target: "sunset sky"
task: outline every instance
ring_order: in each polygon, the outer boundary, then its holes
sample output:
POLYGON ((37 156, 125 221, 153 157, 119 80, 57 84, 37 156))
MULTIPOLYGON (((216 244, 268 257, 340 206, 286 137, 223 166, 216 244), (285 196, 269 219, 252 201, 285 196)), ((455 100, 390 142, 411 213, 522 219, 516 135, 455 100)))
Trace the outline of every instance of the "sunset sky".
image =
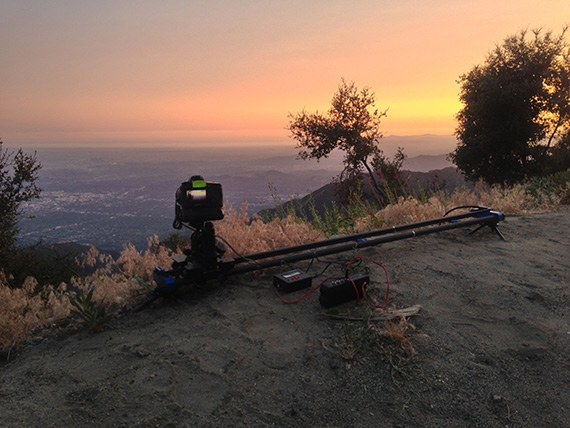
POLYGON ((287 141, 288 112, 327 110, 341 79, 371 88, 376 95, 378 109, 390 108, 382 126, 385 135, 453 134, 456 123, 453 115, 460 109, 458 77, 483 61, 488 51, 507 37, 522 29, 543 27, 557 34, 570 22, 570 0, 430 0, 318 0, 261 0, 257 1, 187 0, 96 0, 0 0, 0 138, 10 144, 40 144, 96 142, 128 142, 185 143, 216 141, 232 142, 287 141))

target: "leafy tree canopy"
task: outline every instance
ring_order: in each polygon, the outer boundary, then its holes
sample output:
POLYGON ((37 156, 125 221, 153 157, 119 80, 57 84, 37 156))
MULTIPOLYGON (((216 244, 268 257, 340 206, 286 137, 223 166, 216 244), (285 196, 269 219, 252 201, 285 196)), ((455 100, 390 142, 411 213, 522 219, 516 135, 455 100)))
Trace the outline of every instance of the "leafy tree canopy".
POLYGON ((345 153, 344 162, 345 169, 341 176, 348 180, 353 179, 361 174, 363 168, 369 173, 376 191, 386 201, 386 193, 376 179, 373 169, 388 166, 387 171, 397 170, 402 166, 403 152, 399 151, 399 157, 392 163, 384 156, 379 144, 382 134, 380 128, 381 118, 386 116, 386 111, 380 111, 375 108, 375 95, 367 88, 360 90, 353 83, 348 83, 343 79, 332 99, 330 110, 325 114, 317 113, 308 113, 304 110, 296 115, 289 114, 290 122, 287 128, 290 132, 292 138, 296 140, 300 159, 320 159, 324 157, 328 157, 333 150, 338 149, 345 153))
POLYGON ((461 76, 458 81, 461 86, 460 99, 465 107, 457 114, 458 124, 456 132, 459 142, 457 149, 449 156, 469 180, 483 179, 489 183, 515 183, 530 177, 550 173, 561 166, 553 158, 557 145, 565 139, 570 129, 570 50, 565 38, 566 34, 565 28, 559 36, 541 30, 525 31, 510 37, 488 54, 484 64, 476 66, 468 73, 461 76))
POLYGON ((21 148, 15 153, 3 148, 0 140, 0 261, 0 267, 7 275, 15 261, 15 254, 14 247, 18 230, 17 226, 19 217, 22 213, 21 207, 23 203, 39 197, 41 191, 37 185, 38 173, 41 166, 35 155, 25 154, 21 148))

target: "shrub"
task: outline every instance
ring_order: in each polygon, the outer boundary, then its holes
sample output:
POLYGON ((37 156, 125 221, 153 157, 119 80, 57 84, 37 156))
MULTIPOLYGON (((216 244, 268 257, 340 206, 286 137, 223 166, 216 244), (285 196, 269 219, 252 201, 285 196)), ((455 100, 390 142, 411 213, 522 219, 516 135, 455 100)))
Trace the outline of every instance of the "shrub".
POLYGON ((19 257, 16 251, 16 239, 18 232, 18 223, 23 213, 22 205, 27 202, 39 197, 41 190, 37 185, 38 173, 41 168, 41 163, 36 159, 36 155, 25 154, 21 148, 15 153, 3 148, 3 143, 0 138, 0 260, 2 260, 2 270, 8 275, 12 274, 19 257))
POLYGON ((536 200, 539 204, 546 203, 552 204, 559 203, 561 198, 567 194, 570 186, 570 170, 566 171, 562 171, 543 177, 537 177, 530 181, 526 187, 526 193, 536 200))
POLYGON ((82 290, 69 300, 74 308, 71 313, 81 318, 87 327, 93 331, 102 331, 105 329, 107 322, 107 316, 104 301, 97 303, 93 300, 93 288, 86 294, 82 290))

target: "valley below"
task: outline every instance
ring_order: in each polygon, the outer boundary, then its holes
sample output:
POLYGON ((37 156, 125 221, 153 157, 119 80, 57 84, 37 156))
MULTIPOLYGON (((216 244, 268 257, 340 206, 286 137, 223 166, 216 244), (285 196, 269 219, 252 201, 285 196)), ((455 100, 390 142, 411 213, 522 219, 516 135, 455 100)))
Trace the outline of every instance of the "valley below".
MULTIPOLYGON (((193 175, 202 175, 206 180, 222 183, 226 210, 230 208, 238 210, 246 206, 249 216, 295 197, 302 197, 328 184, 342 169, 342 152, 320 162, 297 160, 295 148, 284 146, 271 147, 200 147, 191 149, 75 148, 44 148, 38 151, 37 156, 42 165, 39 184, 42 189, 41 197, 27 204, 20 226, 19 243, 25 247, 41 241, 45 243, 72 242, 84 245, 93 245, 100 249, 118 251, 128 242, 140 249, 146 248, 148 237, 155 235, 162 239, 172 232, 176 189, 193 175)), ((405 164, 417 171, 435 169, 450 165, 443 155, 423 155, 407 159, 405 164)))

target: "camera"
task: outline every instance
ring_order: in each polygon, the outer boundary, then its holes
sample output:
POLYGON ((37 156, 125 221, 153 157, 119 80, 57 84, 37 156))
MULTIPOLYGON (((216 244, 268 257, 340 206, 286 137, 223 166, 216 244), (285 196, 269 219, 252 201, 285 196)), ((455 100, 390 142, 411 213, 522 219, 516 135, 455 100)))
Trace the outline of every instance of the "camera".
POLYGON ((175 201, 175 219, 173 224, 173 228, 180 229, 183 223, 187 223, 196 228, 200 228, 204 222, 216 220, 220 220, 224 218, 223 207, 223 198, 222 187, 220 183, 206 182, 201 175, 196 175, 191 177, 188 181, 182 183, 176 192, 175 201))
POLYGON ((225 246, 218 241, 212 221, 224 219, 222 184, 211 182, 206 182, 202 176, 196 175, 181 184, 175 195, 175 218, 173 224, 174 229, 180 229, 184 226, 193 230, 190 239, 190 249, 184 250, 184 254, 174 261, 173 268, 180 267, 186 269, 186 274, 192 271, 197 272, 208 272, 215 271, 219 257, 226 251, 225 246))

